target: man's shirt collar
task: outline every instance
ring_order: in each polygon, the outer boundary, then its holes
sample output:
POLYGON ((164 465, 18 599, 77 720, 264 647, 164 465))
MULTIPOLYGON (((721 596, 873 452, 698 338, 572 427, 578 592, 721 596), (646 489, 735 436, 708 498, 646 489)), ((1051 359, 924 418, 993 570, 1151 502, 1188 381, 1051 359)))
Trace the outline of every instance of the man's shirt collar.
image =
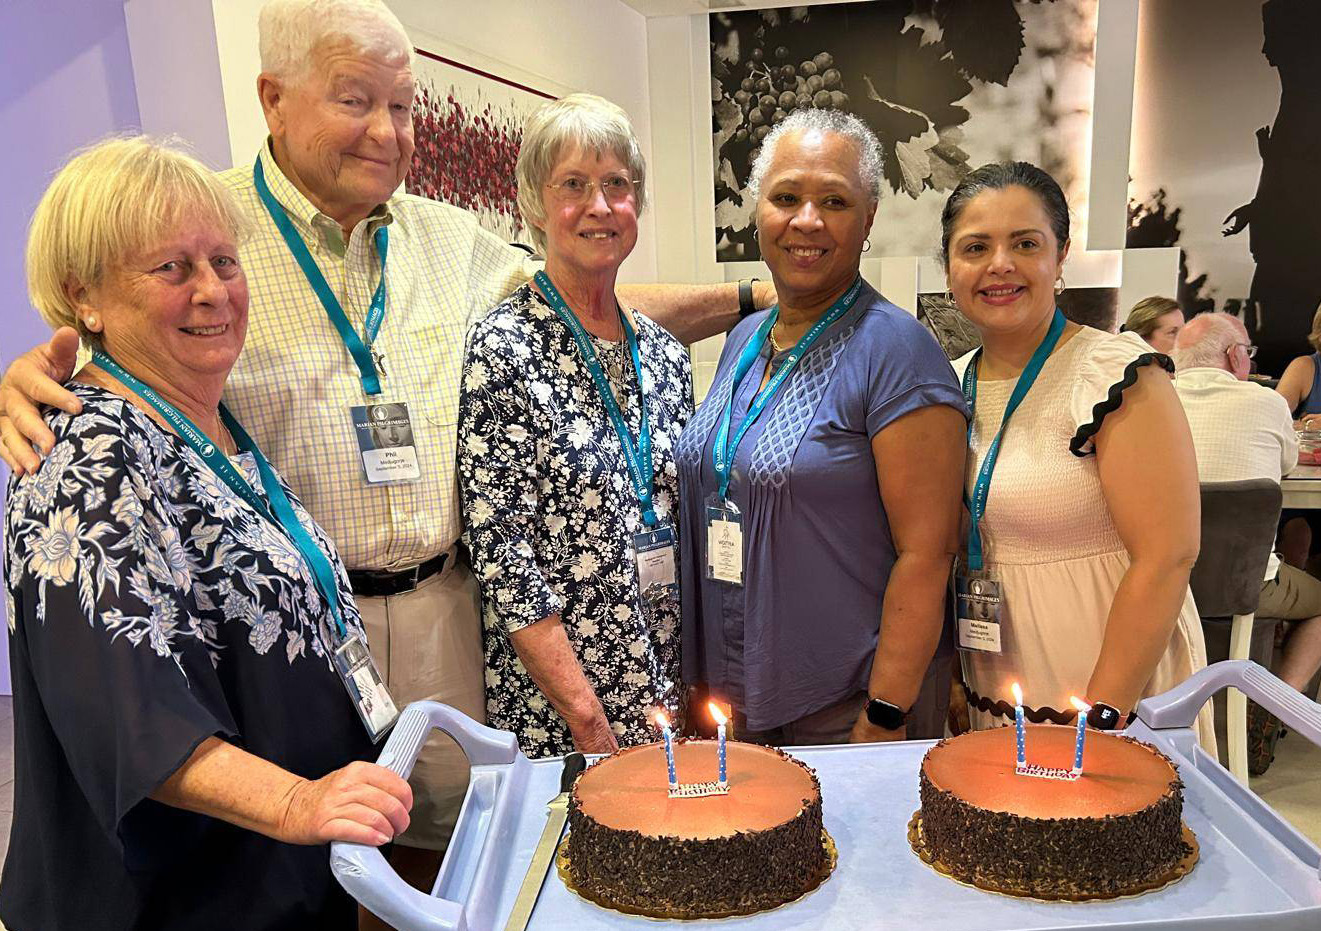
MULTIPOLYGON (((268 137, 259 154, 266 183, 274 198, 285 210, 304 239, 319 241, 336 255, 343 256, 347 248, 342 229, 336 220, 319 210, 288 178, 277 164, 272 151, 272 140, 268 137)), ((390 224, 393 220, 389 201, 377 207, 367 219, 367 233, 373 233, 378 226, 390 224)))

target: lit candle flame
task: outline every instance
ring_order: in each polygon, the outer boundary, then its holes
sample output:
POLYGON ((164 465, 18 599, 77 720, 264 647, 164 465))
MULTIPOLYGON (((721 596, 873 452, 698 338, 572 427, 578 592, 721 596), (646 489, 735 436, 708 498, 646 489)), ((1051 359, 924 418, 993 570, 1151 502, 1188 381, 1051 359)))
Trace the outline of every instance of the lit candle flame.
POLYGON ((708 702, 708 708, 713 718, 718 725, 722 725, 726 724, 728 719, 714 702, 708 702))
POLYGON ((670 725, 668 718, 664 712, 658 709, 654 714, 653 719, 657 726, 663 729, 668 728, 670 725))
POLYGON ((1023 699, 1023 694, 1019 684, 1016 682, 1011 685, 1011 691, 1014 697, 1015 703, 1017 705, 1022 705, 1023 699))
POLYGON ((1090 711, 1091 707, 1088 703, 1075 696, 1071 696, 1070 701, 1073 706, 1077 709, 1080 714, 1084 714, 1090 711))

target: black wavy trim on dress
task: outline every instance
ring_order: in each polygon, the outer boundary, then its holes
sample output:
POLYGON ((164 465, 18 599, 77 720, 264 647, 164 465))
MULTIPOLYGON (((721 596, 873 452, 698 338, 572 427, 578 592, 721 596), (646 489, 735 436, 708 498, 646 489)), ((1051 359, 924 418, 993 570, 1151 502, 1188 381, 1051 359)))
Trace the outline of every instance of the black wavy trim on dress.
POLYGON ((819 782, 811 768, 787 755, 779 754, 811 773, 815 798, 804 798, 802 809, 785 824, 763 831, 739 832, 729 836, 706 839, 648 836, 636 831, 608 828, 583 813, 576 795, 570 796, 568 853, 572 877, 580 892, 602 905, 642 909, 676 918, 692 918, 769 909, 797 898, 818 881, 827 859, 822 840, 822 806, 819 782))
POLYGON ((1106 398, 1093 406, 1091 420, 1077 429, 1069 444, 1069 451, 1080 459, 1092 453, 1082 451, 1083 446, 1099 432, 1105 416, 1121 407, 1123 391, 1134 384, 1138 376, 1138 369, 1146 365, 1157 364, 1171 375, 1175 374, 1175 367, 1171 358, 1163 353, 1153 352, 1140 354, 1126 366, 1121 380, 1110 387, 1106 398))
MULTIPOLYGON (((958 879, 1025 895, 1048 896, 1083 892, 1100 896, 1118 893, 1170 872, 1190 850, 1182 838, 1182 781, 1176 776, 1158 801, 1135 813, 1094 818, 1034 818, 983 809, 933 785, 926 775, 925 758, 920 773, 922 836, 928 851, 958 879)), ((1168 760, 1157 750, 1130 738, 1119 737, 1141 745, 1168 760)))
MULTIPOLYGON (((1025 719, 1030 723, 1039 724, 1051 723, 1061 725, 1076 725, 1077 710, 1058 711, 1050 706, 1033 707, 1024 706, 1025 719)), ((995 701, 976 692, 965 684, 969 705, 983 712, 1004 718, 1011 722, 1014 720, 1014 706, 1003 700, 995 701)), ((1135 712, 1130 712, 1125 721, 1125 727, 1135 719, 1135 712)))

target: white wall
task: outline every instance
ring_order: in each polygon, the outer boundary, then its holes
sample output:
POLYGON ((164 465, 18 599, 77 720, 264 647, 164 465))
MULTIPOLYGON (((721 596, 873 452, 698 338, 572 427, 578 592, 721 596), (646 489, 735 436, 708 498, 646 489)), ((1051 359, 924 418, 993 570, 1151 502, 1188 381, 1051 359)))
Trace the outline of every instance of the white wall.
POLYGON ((232 165, 216 37, 212 30, 196 26, 211 22, 212 0, 124 0, 124 13, 135 80, 141 127, 147 134, 176 134, 190 143, 195 153, 212 168, 223 169, 232 165))

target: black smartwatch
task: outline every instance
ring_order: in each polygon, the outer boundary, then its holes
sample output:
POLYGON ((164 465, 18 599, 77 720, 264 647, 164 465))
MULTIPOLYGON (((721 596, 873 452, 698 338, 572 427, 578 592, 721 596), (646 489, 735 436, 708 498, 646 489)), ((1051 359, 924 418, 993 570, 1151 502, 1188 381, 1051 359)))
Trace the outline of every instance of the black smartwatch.
POLYGON ((1092 705, 1087 715, 1087 725, 1095 729, 1107 731, 1115 729, 1120 726, 1122 719, 1121 712, 1112 706, 1102 702, 1098 702, 1092 705))
POLYGON ((909 713, 895 705, 881 699, 871 698, 867 704, 866 712, 869 722, 875 726, 887 730, 896 730, 904 726, 909 713))
POLYGON ((758 309, 755 304, 753 292, 753 284, 761 279, 754 278, 746 278, 739 281, 738 286, 739 308, 739 316, 741 320, 758 309))

